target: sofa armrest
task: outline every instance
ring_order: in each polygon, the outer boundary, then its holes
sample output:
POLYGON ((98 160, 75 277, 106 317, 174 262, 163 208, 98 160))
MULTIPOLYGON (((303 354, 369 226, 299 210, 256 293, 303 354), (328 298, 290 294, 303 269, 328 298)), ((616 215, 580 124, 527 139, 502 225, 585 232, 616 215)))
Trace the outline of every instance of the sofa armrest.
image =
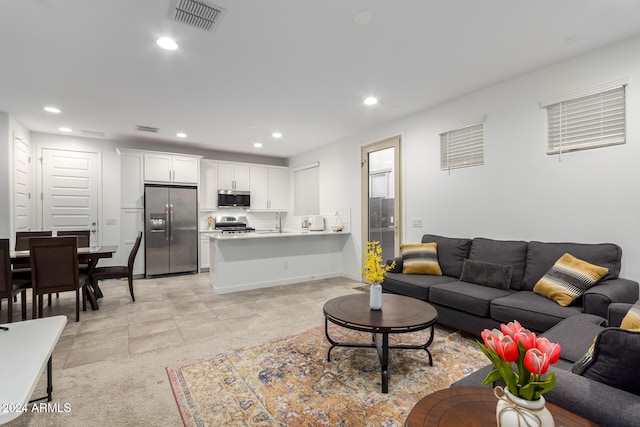
POLYGON ((636 425, 640 417, 640 396, 594 381, 567 371, 555 370, 556 378, 556 385, 552 390, 544 394, 545 400, 591 420, 603 426, 627 426, 636 425))
POLYGON ((621 324, 623 319, 627 313, 631 308, 634 304, 626 303, 613 303, 609 306, 608 313, 608 318, 607 325, 611 327, 619 327, 621 324))
POLYGON ((608 318, 608 308, 611 303, 633 303, 637 301, 639 297, 639 287, 638 282, 626 279, 618 278, 600 282, 596 285, 588 289, 583 296, 583 305, 585 313, 594 314, 604 318, 608 318))
POLYGON ((402 273, 403 269, 403 261, 402 257, 396 257, 395 259, 389 260, 386 261, 386 265, 389 266, 395 261, 395 266, 394 268, 389 270, 389 272, 394 273, 402 273))

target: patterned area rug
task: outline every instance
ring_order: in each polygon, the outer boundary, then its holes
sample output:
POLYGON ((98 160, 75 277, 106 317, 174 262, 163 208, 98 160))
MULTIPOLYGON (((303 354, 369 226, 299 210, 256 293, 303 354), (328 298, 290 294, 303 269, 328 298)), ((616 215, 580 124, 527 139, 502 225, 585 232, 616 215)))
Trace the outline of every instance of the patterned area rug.
MULTIPOLYGON (((324 327, 317 327, 299 334, 251 347, 227 352, 167 368, 171 385, 185 426, 402 426, 408 414, 417 401, 428 394, 444 388, 488 363, 473 340, 458 333, 436 327, 435 339, 430 347, 434 366, 428 366, 428 355, 422 350, 390 350, 390 369, 389 394, 382 394, 380 368, 375 349, 334 348, 331 363, 326 360, 329 345, 324 334, 324 327)), ((330 334, 333 339, 370 343, 371 335, 330 325, 330 334)), ((392 336, 394 342, 413 344, 426 342, 428 330, 415 333, 392 336)))

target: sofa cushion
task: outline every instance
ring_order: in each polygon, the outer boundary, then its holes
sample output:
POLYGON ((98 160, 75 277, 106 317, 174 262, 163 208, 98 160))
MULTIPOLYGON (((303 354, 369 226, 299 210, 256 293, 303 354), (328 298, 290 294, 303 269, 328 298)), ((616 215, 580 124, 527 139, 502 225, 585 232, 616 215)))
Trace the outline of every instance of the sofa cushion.
POLYGON ((640 369, 640 332, 626 330, 618 328, 607 328, 597 334, 592 351, 587 352, 584 358, 575 363, 570 371, 588 378, 640 396, 640 383, 637 376, 640 369))
POLYGON ((405 274, 415 274, 442 275, 441 269, 438 263, 437 247, 437 243, 431 242, 432 243, 409 244, 404 244, 400 245, 403 263, 403 268, 402 272, 405 274))
POLYGON ((526 266, 521 288, 527 290, 532 290, 535 285, 564 253, 569 253, 576 257, 589 263, 604 267, 609 269, 608 273, 604 276, 602 280, 607 280, 617 278, 620 272, 622 251, 620 247, 614 244, 590 244, 568 243, 546 243, 534 241, 528 243, 526 261, 526 266))
POLYGON ((631 330, 635 330, 640 331, 640 300, 632 306, 623 318, 620 325, 621 329, 631 330))
POLYGON ((521 288, 521 283, 525 267, 525 263, 527 251, 527 242, 521 241, 505 241, 480 238, 474 238, 472 242, 468 258, 472 260, 486 262, 503 265, 511 265, 513 270, 510 287, 517 290, 521 288))
POLYGON ((464 260, 468 257, 471 244, 471 239, 456 238, 452 238, 429 234, 425 234, 422 238, 422 243, 436 242, 438 246, 438 259, 443 275, 452 277, 459 278, 461 274, 464 260))
POLYGON ((492 287, 505 290, 509 288, 513 271, 512 265, 503 265, 466 259, 464 262, 462 273, 460 277, 460 281, 468 282, 484 286, 492 287))
POLYGON ((604 318, 589 314, 582 314, 570 317, 561 321, 550 329, 541 335, 545 337, 551 342, 558 343, 561 345, 561 358, 573 363, 581 359, 592 345, 595 336, 604 329, 606 321, 604 318))
POLYGON ((497 321, 506 323, 517 319, 524 327, 536 331, 546 331, 562 320, 581 313, 581 307, 577 306, 563 307, 541 295, 536 294, 531 291, 520 291, 510 295, 491 301, 491 317, 497 321))
POLYGON ((429 291, 429 301, 441 305, 454 308, 458 310, 479 316, 489 317, 489 311, 490 302, 494 299, 506 296, 515 291, 487 287, 465 282, 457 281, 444 284, 432 286, 429 291))
POLYGON ((574 257, 568 253, 564 253, 556 262, 534 286, 533 291, 550 299, 565 307, 569 305, 582 296, 587 289, 595 284, 608 272, 607 268, 594 265, 574 257))
POLYGON ((434 285, 450 282, 457 281, 456 278, 445 276, 421 275, 407 275, 400 273, 390 273, 388 272, 383 280, 382 285, 384 291, 407 296, 427 301, 430 287, 434 285))

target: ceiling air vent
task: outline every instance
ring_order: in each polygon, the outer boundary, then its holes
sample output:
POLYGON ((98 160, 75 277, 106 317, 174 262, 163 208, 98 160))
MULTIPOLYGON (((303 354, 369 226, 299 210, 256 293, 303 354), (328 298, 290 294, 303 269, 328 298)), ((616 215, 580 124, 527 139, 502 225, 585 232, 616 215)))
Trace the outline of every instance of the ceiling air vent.
POLYGON ((86 130, 80 130, 81 135, 89 137, 100 138, 104 138, 105 136, 105 132, 86 130))
POLYGON ((208 31, 214 31, 219 25, 226 12, 225 8, 200 0, 172 0, 170 4, 169 13, 169 18, 187 25, 208 31))
POLYGON ((159 129, 155 127, 146 126, 140 125, 136 125, 136 130, 138 131, 154 133, 157 133, 159 129))

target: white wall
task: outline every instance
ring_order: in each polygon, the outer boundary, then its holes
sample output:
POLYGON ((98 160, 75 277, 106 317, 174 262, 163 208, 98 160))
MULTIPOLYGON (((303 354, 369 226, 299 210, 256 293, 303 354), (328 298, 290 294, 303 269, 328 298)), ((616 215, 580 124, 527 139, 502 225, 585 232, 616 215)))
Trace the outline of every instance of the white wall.
POLYGON ((347 276, 358 276, 361 258, 360 205, 360 147, 398 134, 402 135, 403 242, 417 242, 425 232, 449 236, 550 241, 614 242, 623 248, 622 277, 640 280, 640 201, 640 169, 637 165, 640 154, 640 58, 640 36, 625 41, 519 77, 390 123, 383 124, 366 132, 289 159, 292 167, 314 161, 320 161, 321 206, 339 206, 352 208, 352 237, 343 254, 343 270, 347 276), (546 115, 538 102, 549 97, 627 76, 630 80, 627 89, 627 141, 625 145, 566 154, 558 162, 558 156, 545 155, 546 133, 546 115), (485 166, 441 172, 439 167, 439 128, 481 114, 486 115, 485 132, 485 166), (410 227, 412 218, 423 218, 423 228, 410 227))

